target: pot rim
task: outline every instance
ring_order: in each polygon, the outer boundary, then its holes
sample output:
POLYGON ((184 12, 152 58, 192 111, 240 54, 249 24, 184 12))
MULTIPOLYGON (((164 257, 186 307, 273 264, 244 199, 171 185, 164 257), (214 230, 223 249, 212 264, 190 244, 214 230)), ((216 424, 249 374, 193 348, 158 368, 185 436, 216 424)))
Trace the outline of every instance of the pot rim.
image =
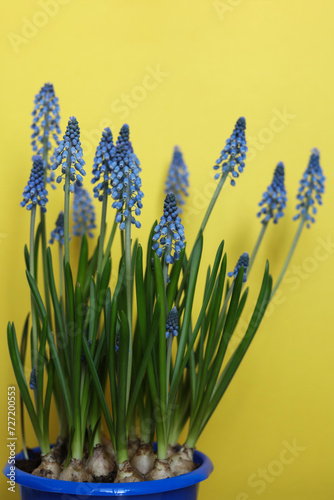
MULTIPOLYGON (((213 470, 213 465, 210 459, 202 452, 194 450, 194 462, 200 466, 197 469, 181 476, 160 480, 135 483, 79 483, 43 478, 24 472, 15 467, 15 482, 21 486, 41 491, 64 494, 105 496, 144 495, 159 493, 185 488, 200 483, 209 477, 213 470)), ((3 470, 4 475, 8 478, 11 466, 7 463, 3 470)), ((22 451, 14 458, 19 459, 25 458, 22 451)), ((37 447, 32 450, 38 452, 41 450, 37 447)))

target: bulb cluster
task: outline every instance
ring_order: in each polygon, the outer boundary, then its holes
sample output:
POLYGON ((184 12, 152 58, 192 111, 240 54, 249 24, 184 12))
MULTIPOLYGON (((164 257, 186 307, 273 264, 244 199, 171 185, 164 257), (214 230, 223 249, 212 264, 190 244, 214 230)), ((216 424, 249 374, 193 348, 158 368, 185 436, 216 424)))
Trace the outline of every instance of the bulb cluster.
POLYGON ((277 221, 284 216, 284 210, 286 206, 287 200, 285 185, 284 180, 284 164, 281 162, 277 164, 274 174, 272 182, 264 193, 261 201, 259 205, 261 209, 257 214, 258 217, 262 217, 262 223, 264 224, 268 223, 271 218, 275 224, 277 221))
POLYGON ((47 197, 48 193, 45 188, 44 177, 44 166, 42 158, 38 155, 33 157, 33 164, 28 182, 23 192, 23 199, 20 205, 28 210, 32 210, 33 206, 39 205, 41 207, 41 211, 44 213, 47 211, 45 206, 48 201, 47 197))
POLYGON ((166 181, 165 189, 165 193, 173 192, 176 198, 179 208, 179 213, 182 213, 182 209, 181 206, 185 204, 184 197, 188 196, 187 186, 189 188, 189 179, 188 181, 189 173, 187 167, 183 159, 182 153, 179 147, 175 146, 172 161, 169 168, 168 175, 166 181))
POLYGON ((152 249, 156 251, 158 257, 161 257, 164 250, 166 250, 166 255, 165 259, 167 264, 173 264, 176 259, 178 261, 181 250, 185 246, 184 241, 185 241, 184 228, 180 218, 178 215, 178 209, 176 199, 174 193, 168 193, 165 199, 164 204, 163 214, 158 225, 155 228, 153 238, 154 243, 152 249))
POLYGON ((214 170, 218 170, 221 169, 221 172, 215 175, 215 179, 217 179, 223 174, 231 175, 231 185, 235 186, 235 181, 234 179, 239 177, 239 174, 243 172, 245 165, 246 152, 248 151, 245 134, 246 124, 245 118, 240 117, 236 123, 235 127, 231 136, 226 140, 226 144, 214 166, 214 170))
POLYGON ((294 216, 294 220, 298 220, 302 216, 306 222, 307 227, 309 228, 311 223, 315 222, 314 216, 317 212, 315 205, 316 201, 320 205, 322 205, 322 195, 324 192, 325 186, 325 179, 320 163, 320 152, 315 148, 311 150, 311 154, 308 165, 300 182, 300 185, 297 197, 298 203, 296 207, 298 213, 294 216))
POLYGON ((130 220, 137 228, 141 227, 140 222, 134 217, 140 215, 142 207, 142 199, 144 195, 141 189, 141 179, 139 175, 141 171, 138 159, 134 153, 132 146, 129 140, 129 127, 125 124, 122 128, 117 142, 112 170, 111 174, 112 196, 114 200, 112 207, 117 209, 116 222, 118 223, 121 230, 125 230, 125 221, 130 220))
POLYGON ((69 173, 71 183, 69 191, 74 192, 74 185, 75 181, 80 187, 82 184, 83 178, 86 174, 83 168, 85 164, 82 156, 83 156, 80 139, 80 131, 78 122, 75 117, 71 117, 68 122, 67 128, 64 136, 54 154, 53 163, 50 169, 55 170, 59 167, 61 167, 61 174, 57 178, 57 183, 61 183, 66 174, 69 173))

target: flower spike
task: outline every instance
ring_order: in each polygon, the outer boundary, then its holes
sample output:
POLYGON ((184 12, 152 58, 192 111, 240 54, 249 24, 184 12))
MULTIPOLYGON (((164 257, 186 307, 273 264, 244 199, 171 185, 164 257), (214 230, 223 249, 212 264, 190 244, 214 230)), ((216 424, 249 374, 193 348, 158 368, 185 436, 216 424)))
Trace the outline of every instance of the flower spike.
MULTIPOLYGON (((33 131, 31 137, 31 143, 34 153, 40 155, 44 158, 47 157, 48 153, 59 144, 59 136, 61 132, 59 126, 60 119, 58 99, 55 94, 53 85, 50 83, 45 83, 39 92, 35 97, 34 104, 34 109, 32 113, 33 121, 31 128, 33 131)), ((47 170, 46 181, 51 184, 52 188, 55 188, 54 183, 55 177, 54 172, 49 172, 49 166, 44 163, 44 166, 47 170)))
POLYGON ((217 179, 223 174, 232 174, 231 185, 235 187, 235 181, 234 179, 239 177, 239 174, 243 172, 245 165, 245 161, 247 149, 245 134, 246 124, 245 118, 240 117, 236 123, 235 127, 231 136, 226 140, 226 144, 219 158, 213 168, 216 170, 221 169, 221 173, 215 174, 215 179, 217 179))
POLYGON ((73 205, 73 234, 76 236, 83 236, 87 232, 90 238, 94 236, 91 230, 96 228, 95 221, 95 209, 90 196, 88 192, 82 187, 75 185, 75 191, 73 205))
POLYGON ((120 134, 117 141, 115 155, 115 165, 112 170, 111 176, 112 192, 112 196, 114 200, 112 207, 117 209, 116 222, 118 223, 121 230, 125 230, 125 224, 124 220, 130 219, 132 224, 139 228, 141 227, 140 222, 136 220, 134 214, 139 217, 142 207, 142 199, 144 194, 141 190, 141 180, 139 176, 141 170, 139 166, 139 161, 133 151, 132 145, 129 140, 129 127, 126 123, 121 129, 120 134))
POLYGON ((78 122, 75 117, 70 117, 65 134, 54 154, 53 161, 52 170, 56 170, 61 165, 61 175, 57 177, 57 183, 61 183, 69 167, 70 171, 70 179, 72 183, 70 186, 70 192, 74 192, 74 182, 81 186, 82 184, 83 178, 86 174, 83 168, 85 163, 82 157, 83 155, 80 139, 80 130, 78 122))
POLYGON ((173 192, 176 198, 179 208, 179 213, 182 213, 182 208, 179 207, 185 204, 184 197, 188 196, 187 186, 189 188, 189 180, 188 182, 189 173, 186 165, 183 159, 182 153, 178 146, 175 146, 172 161, 169 168, 168 175, 166 180, 165 193, 173 192))
POLYGON ((43 213, 47 212, 45 206, 48 201, 47 197, 48 193, 45 188, 44 177, 44 165, 41 156, 37 155, 33 157, 33 164, 31 172, 28 183, 24 190, 23 195, 23 199, 20 205, 28 210, 31 210, 33 206, 39 205, 43 213))
POLYGON ((29 385, 30 389, 33 390, 37 389, 37 376, 35 367, 33 367, 31 371, 29 385))
POLYGON ((227 276, 236 278, 241 267, 243 267, 243 282, 247 282, 247 270, 249 262, 249 256, 247 252, 244 252, 240 257, 234 269, 234 271, 229 272, 227 276))
POLYGON ((178 261, 181 250, 185 246, 184 241, 185 241, 184 230, 180 217, 178 215, 178 209, 176 199, 174 193, 169 193, 165 197, 163 214, 158 225, 155 228, 153 238, 154 243, 152 249, 156 251, 158 257, 162 257, 163 250, 167 249, 169 250, 166 256, 166 264, 173 264, 176 259, 178 261), (175 252, 172 254, 172 249, 175 252))
POLYGON ((169 313, 166 323, 166 339, 168 339, 171 335, 175 338, 178 334, 178 327, 179 329, 178 322, 178 312, 176 307, 173 307, 169 313))
POLYGON ((325 179, 320 163, 320 153, 318 149, 315 148, 311 150, 311 154, 308 165, 300 182, 300 186, 297 198, 299 202, 296 207, 298 212, 293 219, 296 220, 302 217, 307 223, 307 228, 310 228, 310 223, 315 223, 315 219, 313 216, 318 212, 315 206, 315 202, 322 206, 322 195, 325 189, 324 185, 325 183, 325 179), (312 215, 308 212, 312 211, 312 215))
POLYGON ((49 245, 54 243, 54 241, 58 241, 61 245, 64 245, 64 214, 62 210, 57 217, 55 229, 51 232, 51 237, 49 241, 49 245))
POLYGON ((96 151, 92 172, 93 176, 91 183, 94 184, 98 183, 93 189, 94 197, 99 199, 99 201, 103 201, 103 191, 106 186, 107 190, 107 194, 110 195, 112 190, 109 185, 112 168, 117 165, 114 160, 115 150, 112 133, 109 127, 102 132, 102 137, 96 151))
POLYGON ((271 218, 275 224, 284 216, 284 210, 286 206, 287 200, 286 191, 284 181, 284 164, 281 162, 277 164, 274 174, 272 182, 268 187, 266 192, 263 193, 263 196, 259 206, 263 208, 257 213, 257 217, 263 217, 261 222, 264 224, 268 223, 271 218))

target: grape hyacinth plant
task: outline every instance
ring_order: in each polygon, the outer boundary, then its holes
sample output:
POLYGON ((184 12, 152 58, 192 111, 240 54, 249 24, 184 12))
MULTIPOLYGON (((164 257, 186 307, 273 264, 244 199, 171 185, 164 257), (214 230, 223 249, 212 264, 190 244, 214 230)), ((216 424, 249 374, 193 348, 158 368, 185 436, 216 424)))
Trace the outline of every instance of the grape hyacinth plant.
MULTIPOLYGON (((8 323, 7 334, 10 357, 24 407, 31 421, 40 449, 40 462, 32 474, 53 480, 121 483, 161 480, 190 472, 196 468, 194 449, 241 363, 263 319, 266 309, 286 271, 303 229, 315 222, 316 204, 322 204, 325 180, 320 163, 320 151, 313 149, 297 195, 297 232, 280 273, 274 284, 267 261, 263 267, 262 281, 250 289, 247 279, 266 230, 272 220, 274 228, 285 212, 287 203, 284 164, 278 163, 271 183, 263 195, 258 213, 261 223, 261 231, 250 257, 245 251, 232 269, 222 240, 208 269, 203 273, 201 262, 205 247, 204 233, 227 177, 233 187, 245 168, 247 148, 245 118, 239 118, 214 167, 217 184, 193 244, 186 235, 181 218, 181 210, 189 191, 188 172, 180 148, 175 148, 165 187, 167 196, 152 218, 152 226, 144 246, 140 219, 143 203, 141 168, 130 139, 130 130, 127 124, 122 126, 115 144, 109 127, 103 131, 92 165, 93 200, 84 181, 85 173, 78 121, 73 116, 69 119, 63 139, 59 142, 59 105, 51 84, 45 84, 35 100, 33 135, 33 148, 40 155, 35 157, 21 205, 30 212, 30 243, 24 250, 26 274, 31 300, 31 308, 19 337, 13 322, 8 323), (52 153, 51 172, 58 170, 57 183, 64 183, 64 207, 55 207, 59 214, 47 245, 46 236, 46 205, 57 205, 55 200, 48 201, 49 160, 52 153), (250 294, 254 304, 246 330, 235 348, 230 347, 250 294), (57 410, 58 426, 58 441, 51 448, 49 430, 52 400, 57 410), (97 226, 93 199, 101 202, 100 231, 96 242, 92 230, 97 226), (121 250, 120 261, 116 260, 115 245, 121 250), (72 225, 70 229, 70 199, 72 195, 72 225), (199 276, 204 276, 204 286, 199 286, 199 276), (179 443, 184 431, 186 435, 185 442, 179 443)), ((28 461, 27 440, 23 425, 22 433, 25 456, 28 461)), ((244 179, 252 173, 247 169, 244 179)))

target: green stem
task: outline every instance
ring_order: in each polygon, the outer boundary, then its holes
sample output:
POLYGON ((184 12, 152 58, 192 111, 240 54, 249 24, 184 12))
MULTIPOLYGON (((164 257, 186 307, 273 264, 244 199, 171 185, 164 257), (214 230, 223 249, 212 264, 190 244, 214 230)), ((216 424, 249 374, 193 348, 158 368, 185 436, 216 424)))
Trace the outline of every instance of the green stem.
MULTIPOLYGON (((31 300, 32 322, 32 326, 33 348, 33 354, 32 358, 33 362, 33 367, 37 368, 38 352, 38 344, 37 321, 36 312, 35 308, 34 299, 31 291, 31 300)), ((36 210, 36 205, 33 205, 31 211, 30 234, 30 252, 29 256, 30 260, 29 265, 29 270, 31 275, 35 280, 34 255, 34 242, 35 232, 36 210)))
MULTIPOLYGON (((50 325, 52 324, 51 321, 52 316, 51 313, 51 307, 49 289, 49 282, 47 266, 46 247, 47 249, 46 236, 46 225, 45 214, 41 211, 41 224, 42 246, 42 253, 43 271, 44 281, 45 297, 47 314, 50 325)), ((46 186, 47 180, 46 182, 48 163, 48 139, 49 123, 47 119, 49 112, 49 105, 47 102, 44 118, 45 122, 45 126, 43 134, 43 156, 42 154, 44 165, 44 185, 46 186)))
MULTIPOLYGON (((229 170, 221 176, 218 184, 210 202, 198 232, 195 242, 198 240, 201 234, 204 230, 206 226, 212 212, 215 204, 221 191, 228 176, 229 170)), ((179 292, 176 299, 175 304, 176 302, 176 307, 180 307, 179 306, 180 299, 182 295, 182 291, 184 288, 190 268, 194 246, 193 247, 186 265, 181 283, 179 288, 179 292)))
POLYGON ((101 226, 99 239, 98 246, 99 244, 98 252, 97 271, 100 277, 101 277, 103 257, 103 251, 105 234, 106 224, 107 202, 107 198, 108 196, 107 191, 107 187, 108 186, 104 185, 103 190, 102 210, 101 219, 101 226))
POLYGON ((305 219, 304 216, 301 220, 296 233, 289 252, 287 257, 280 274, 270 296, 270 300, 272 299, 274 295, 282 280, 287 269, 293 254, 297 244, 303 228, 305 223, 305 219))
POLYGON ((204 217, 197 236, 196 241, 200 235, 204 230, 210 217, 212 211, 219 195, 222 188, 227 178, 229 172, 225 172, 221 177, 211 200, 204 217))
POLYGON ((67 166, 65 176, 65 191, 64 214, 64 237, 65 259, 65 265, 70 262, 69 239, 69 217, 70 205, 69 207, 70 199, 70 170, 71 166, 70 159, 70 154, 67 161, 67 166))
POLYGON ((131 381, 133 352, 132 351, 133 347, 132 343, 132 273, 131 250, 131 215, 125 219, 125 264, 126 286, 127 317, 128 322, 129 334, 129 347, 128 358, 127 377, 126 400, 126 407, 129 401, 131 381))
POLYGON ((63 246, 61 242, 59 242, 59 300, 60 304, 62 302, 63 294, 63 252, 62 248, 63 246))
POLYGON ((249 275, 251 268, 256 256, 261 243, 264 236, 266 230, 268 226, 268 222, 262 224, 262 227, 258 238, 250 258, 248 267, 247 271, 247 275, 249 275))
POLYGON ((112 228, 107 245, 106 249, 105 254, 102 261, 102 270, 105 266, 105 265, 107 262, 110 252, 113 242, 117 227, 117 224, 115 219, 112 228))

